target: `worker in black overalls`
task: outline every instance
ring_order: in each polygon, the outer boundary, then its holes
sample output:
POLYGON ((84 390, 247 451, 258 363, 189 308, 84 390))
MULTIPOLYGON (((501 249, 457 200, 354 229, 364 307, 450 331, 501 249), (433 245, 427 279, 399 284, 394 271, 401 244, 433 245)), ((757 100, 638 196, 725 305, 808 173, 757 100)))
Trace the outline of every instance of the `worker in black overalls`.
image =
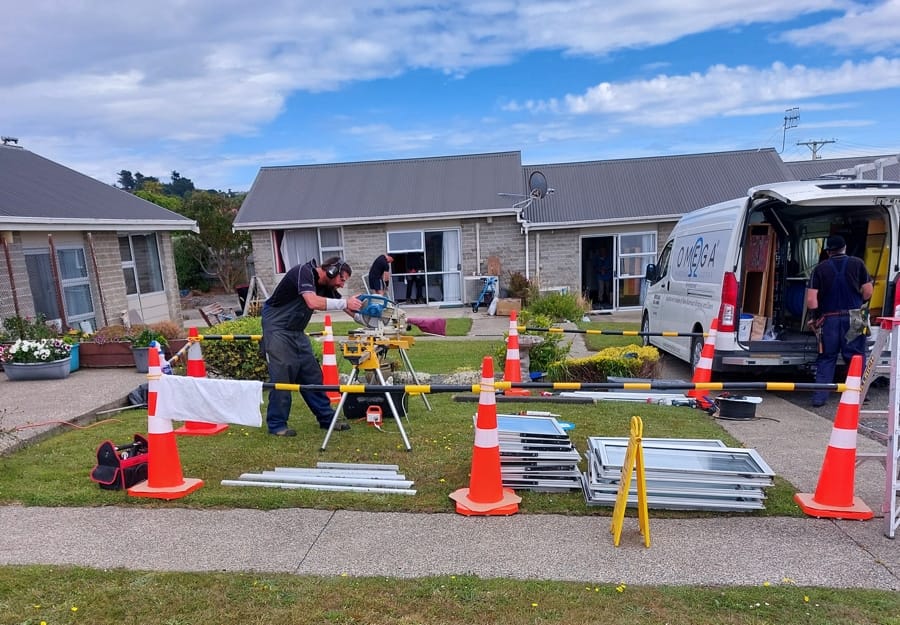
MULTIPOLYGON (((819 353, 816 363, 816 383, 832 384, 838 353, 849 363, 852 356, 858 354, 865 357, 866 335, 857 331, 859 326, 855 325, 851 333, 851 317, 858 314, 863 304, 871 298, 874 284, 862 259, 846 255, 846 242, 841 235, 831 235, 826 240, 825 248, 828 258, 822 261, 814 268, 810 278, 806 294, 809 323, 819 337, 819 353)), ((813 391, 812 406, 819 407, 826 403, 829 391, 813 391)))
MULTIPOLYGON (((352 275, 352 268, 339 257, 326 259, 319 267, 315 259, 290 269, 281 280, 270 297, 265 301, 262 311, 263 348, 268 364, 269 382, 305 385, 321 385, 323 381, 322 369, 316 358, 305 330, 314 311, 344 311, 352 317, 363 305, 357 297, 342 298, 338 291, 352 275)), ((287 427, 292 401, 292 392, 271 389, 266 418, 269 433, 280 436, 296 436, 296 431, 287 427)), ((334 413, 325 392, 301 391, 301 395, 323 429, 329 428, 334 413)), ((339 424, 335 430, 349 430, 348 424, 339 424)))

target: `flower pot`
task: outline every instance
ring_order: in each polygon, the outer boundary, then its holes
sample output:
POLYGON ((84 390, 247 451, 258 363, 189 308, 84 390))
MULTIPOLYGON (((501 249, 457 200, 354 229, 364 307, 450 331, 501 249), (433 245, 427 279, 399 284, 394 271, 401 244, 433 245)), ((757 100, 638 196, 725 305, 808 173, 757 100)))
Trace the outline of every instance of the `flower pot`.
POLYGON ((131 348, 133 359, 133 363, 136 367, 139 373, 149 373, 149 355, 150 347, 134 347, 131 348))
POLYGON ((44 363, 4 363, 4 370, 7 376, 10 381, 38 380, 61 379, 67 378, 71 371, 71 357, 44 363))
POLYGON ((72 372, 77 371, 80 367, 80 348, 78 343, 76 343, 71 346, 70 356, 71 364, 70 371, 72 372))
POLYGON ((131 344, 127 342, 110 342, 106 343, 82 342, 80 346, 80 366, 87 368, 122 367, 134 367, 135 363, 131 348, 131 344))

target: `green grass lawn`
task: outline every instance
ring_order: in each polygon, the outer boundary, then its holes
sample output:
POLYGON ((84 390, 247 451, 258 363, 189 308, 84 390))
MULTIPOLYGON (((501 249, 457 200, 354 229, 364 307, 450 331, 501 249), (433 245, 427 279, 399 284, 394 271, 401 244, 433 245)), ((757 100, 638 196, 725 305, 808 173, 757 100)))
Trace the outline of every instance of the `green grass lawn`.
POLYGON ((609 584, 485 579, 464 575, 406 579, 301 576, 263 573, 169 573, 38 566, 0 566, 0 623, 23 625, 109 625, 136 624, 145 625, 349 624, 520 625, 629 625, 652 624, 691 625, 795 625, 895 625, 899 622, 897 594, 887 591, 841 590, 796 587, 787 580, 774 580, 770 586, 729 588, 691 587, 656 588, 609 584))
MULTIPOLYGON (((104 440, 127 443, 135 432, 146 432, 146 410, 130 410, 87 429, 71 430, 26 448, 5 459, 0 467, 0 503, 52 506, 91 506, 100 505, 276 508, 291 507, 422 512, 451 512, 454 508, 448 494, 468 484, 474 433, 473 419, 478 403, 457 402, 449 393, 431 394, 432 411, 428 411, 421 396, 408 398, 409 418, 404 422, 413 450, 407 453, 394 420, 386 420, 383 432, 357 421, 349 432, 334 432, 325 451, 320 450, 324 435, 302 401, 296 396, 290 423, 298 432, 297 438, 278 438, 267 434, 265 429, 231 425, 225 433, 208 437, 177 437, 178 449, 185 477, 204 479, 205 487, 171 504, 127 496, 121 492, 103 491, 86 478, 95 463, 94 449, 104 440), (285 467, 314 467, 318 461, 396 464, 418 492, 415 496, 378 495, 316 491, 245 488, 221 486, 222 479, 236 479, 242 473, 285 467)), ((646 437, 721 438, 730 444, 738 443, 705 413, 687 408, 603 401, 597 405, 498 403, 498 412, 516 413, 521 410, 550 409, 576 425, 570 437, 583 454, 588 436, 627 436, 632 415, 642 416, 646 437)), ((581 491, 566 494, 522 492, 521 513, 609 514, 608 508, 586 507, 581 491)), ((781 480, 769 493, 766 509, 755 515, 799 515, 791 500, 793 489, 781 480)), ((710 515, 706 513, 666 513, 654 511, 654 515, 710 515)))

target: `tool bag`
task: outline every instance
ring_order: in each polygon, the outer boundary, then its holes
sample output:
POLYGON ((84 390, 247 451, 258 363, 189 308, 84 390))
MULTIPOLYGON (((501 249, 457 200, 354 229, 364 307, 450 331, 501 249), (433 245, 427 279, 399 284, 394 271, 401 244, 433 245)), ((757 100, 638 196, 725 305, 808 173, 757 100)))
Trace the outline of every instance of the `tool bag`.
POLYGON ((99 485, 101 489, 110 490, 118 490, 131 487, 138 483, 147 479, 149 454, 147 438, 139 434, 135 434, 132 443, 118 446, 108 440, 103 442, 97 449, 97 464, 91 472, 90 478, 99 485))

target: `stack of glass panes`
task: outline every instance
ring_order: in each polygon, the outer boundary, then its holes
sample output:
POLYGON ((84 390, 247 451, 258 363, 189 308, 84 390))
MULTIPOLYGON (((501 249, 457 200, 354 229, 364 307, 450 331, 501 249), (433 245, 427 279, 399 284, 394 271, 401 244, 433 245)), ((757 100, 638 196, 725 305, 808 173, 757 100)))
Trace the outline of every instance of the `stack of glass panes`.
MULTIPOLYGON (((728 448, 721 440, 703 439, 663 439, 643 438, 642 443, 646 482, 648 508, 683 510, 752 510, 764 508, 765 489, 773 484, 774 472, 754 449, 728 448)), ((600 437, 589 437, 586 457, 589 470, 583 475, 583 488, 588 505, 614 505, 618 490, 628 442, 628 438, 600 437)), ((629 506, 635 506, 637 502, 637 472, 633 471, 628 498, 629 506)))
POLYGON ((502 480, 503 486, 518 490, 524 489, 547 492, 564 492, 581 488, 581 473, 578 466, 580 455, 572 443, 567 433, 554 417, 498 414, 497 418, 502 480))

